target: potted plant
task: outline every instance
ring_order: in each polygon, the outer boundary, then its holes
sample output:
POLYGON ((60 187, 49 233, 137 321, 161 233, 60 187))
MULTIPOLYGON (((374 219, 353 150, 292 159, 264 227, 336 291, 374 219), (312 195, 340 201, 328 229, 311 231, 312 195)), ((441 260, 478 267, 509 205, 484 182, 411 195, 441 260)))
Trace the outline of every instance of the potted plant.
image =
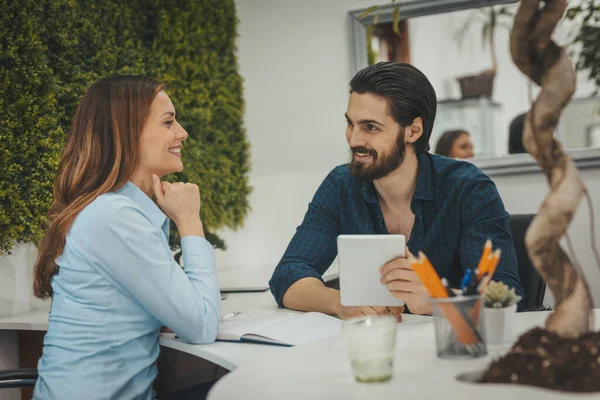
POLYGON ((461 43, 474 22, 481 22, 482 26, 481 36, 483 48, 486 44, 489 46, 491 61, 491 68, 485 70, 478 74, 462 76, 457 78, 460 86, 462 98, 477 98, 482 97, 491 98, 493 93, 493 85, 497 70, 497 62, 495 42, 495 31, 499 27, 511 28, 507 21, 502 20, 506 18, 512 18, 513 14, 505 7, 489 7, 476 10, 472 15, 456 33, 455 38, 461 43))
POLYGON ((484 333, 486 344, 501 344, 512 340, 513 336, 513 321, 517 308, 517 303, 521 300, 521 296, 519 296, 515 293, 514 288, 510 288, 502 282, 492 281, 487 287, 483 296, 484 309, 483 313, 484 323, 484 333))
POLYGON ((527 115, 523 133, 523 145, 539 165, 549 184, 550 190, 526 233, 526 246, 530 259, 554 296, 555 304, 543 327, 537 327, 521 335, 508 353, 492 362, 481 377, 480 382, 534 385, 552 390, 571 392, 600 392, 600 361, 598 357, 600 334, 592 323, 593 302, 587 279, 581 272, 581 267, 571 260, 559 243, 565 235, 581 201, 589 193, 574 162, 553 135, 562 111, 575 91, 576 77, 572 64, 563 48, 552 40, 552 35, 567 7, 567 0, 528 0, 520 2, 512 30, 510 47, 513 60, 520 70, 541 88, 527 115))

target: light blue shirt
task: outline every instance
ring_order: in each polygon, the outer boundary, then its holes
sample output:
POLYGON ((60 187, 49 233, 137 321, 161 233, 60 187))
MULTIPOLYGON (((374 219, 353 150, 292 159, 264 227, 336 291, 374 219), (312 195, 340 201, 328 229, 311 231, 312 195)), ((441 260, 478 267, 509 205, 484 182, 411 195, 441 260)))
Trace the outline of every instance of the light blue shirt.
POLYGON ((159 333, 163 325, 172 329, 182 340, 193 343, 209 343, 214 341, 218 330, 221 298, 216 275, 213 248, 204 238, 189 235, 181 240, 185 271, 176 263, 168 245, 169 221, 156 204, 136 186, 129 182, 118 191, 101 195, 79 213, 68 234, 64 253, 56 260, 60 270, 52 279, 53 296, 47 333, 44 339, 43 355, 38 364, 39 377, 34 392, 34 399, 151 399, 152 385, 157 373, 156 363, 159 353, 159 333))

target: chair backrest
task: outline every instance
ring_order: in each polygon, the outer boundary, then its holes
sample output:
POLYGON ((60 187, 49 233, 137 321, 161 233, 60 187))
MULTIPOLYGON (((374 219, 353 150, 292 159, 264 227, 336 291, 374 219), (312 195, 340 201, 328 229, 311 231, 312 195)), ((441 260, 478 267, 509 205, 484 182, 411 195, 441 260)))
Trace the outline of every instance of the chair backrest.
POLYGON ((535 214, 516 214, 510 216, 509 221, 510 227, 512 234, 518 265, 518 270, 520 279, 523 286, 525 297, 523 311, 530 311, 542 309, 546 286, 545 283, 531 262, 525 246, 525 234, 535 214))
POLYGON ((38 374, 36 369, 23 368, 23 369, 4 370, 0 370, 0 389, 21 388, 30 387, 34 387, 38 378, 38 374))

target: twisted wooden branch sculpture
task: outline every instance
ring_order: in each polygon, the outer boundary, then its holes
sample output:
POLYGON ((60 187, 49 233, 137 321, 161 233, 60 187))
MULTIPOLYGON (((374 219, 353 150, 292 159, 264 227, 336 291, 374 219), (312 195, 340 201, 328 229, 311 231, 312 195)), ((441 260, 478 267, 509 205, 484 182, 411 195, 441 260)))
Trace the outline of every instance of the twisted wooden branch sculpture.
POLYGON ((585 278, 577 271, 557 242, 564 235, 583 196, 585 188, 574 163, 553 136, 561 112, 575 91, 575 72, 564 50, 551 40, 551 36, 566 8, 566 0, 522 0, 514 21, 510 45, 512 57, 518 68, 542 89, 535 101, 526 119, 523 136, 524 146, 541 167, 549 182, 550 192, 542 204, 526 235, 526 245, 532 262, 552 292, 556 301, 555 310, 546 321, 546 328, 562 337, 576 337, 589 330, 590 312, 592 301, 585 278))

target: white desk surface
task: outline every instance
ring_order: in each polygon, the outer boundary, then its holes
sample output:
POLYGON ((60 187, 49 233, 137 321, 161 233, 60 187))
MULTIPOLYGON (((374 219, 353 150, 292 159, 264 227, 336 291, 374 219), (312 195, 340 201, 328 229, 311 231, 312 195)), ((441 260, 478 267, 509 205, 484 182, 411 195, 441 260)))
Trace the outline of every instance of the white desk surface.
MULTIPOLYGON (((389 382, 369 384, 355 382, 344 344, 340 337, 292 348, 285 352, 266 354, 251 365, 241 367, 223 377, 213 388, 209 394, 209 400, 234 399, 314 399, 426 399, 439 400, 444 398, 459 399, 511 400, 566 399, 580 398, 585 399, 600 398, 598 394, 567 394, 526 386, 490 384, 475 384, 460 382, 455 379, 461 373, 483 370, 493 359, 510 346, 488 346, 489 356, 474 360, 442 360, 437 358, 435 350, 433 322, 399 325, 397 333, 397 347, 393 378, 389 382)), ((517 314, 515 337, 537 325, 542 325, 548 312, 517 314)), ((596 309, 594 315, 598 325, 600 318, 600 310, 596 309)))
MULTIPOLYGON (((232 371, 240 366, 256 362, 264 357, 281 354, 285 355, 292 348, 288 347, 246 343, 217 342, 209 345, 195 345, 182 342, 174 338, 174 334, 162 333, 160 340, 160 345, 190 354, 217 364, 228 370, 232 371)), ((263 292, 259 293, 230 293, 222 303, 221 316, 238 310, 245 316, 269 315, 275 313, 293 313, 294 311, 278 308, 270 292, 263 292)), ((0 330, 31 330, 46 331, 48 326, 48 309, 21 313, 6 317, 0 318, 0 330)), ((407 315, 405 319, 407 323, 421 322, 428 321, 429 317, 407 315)))

